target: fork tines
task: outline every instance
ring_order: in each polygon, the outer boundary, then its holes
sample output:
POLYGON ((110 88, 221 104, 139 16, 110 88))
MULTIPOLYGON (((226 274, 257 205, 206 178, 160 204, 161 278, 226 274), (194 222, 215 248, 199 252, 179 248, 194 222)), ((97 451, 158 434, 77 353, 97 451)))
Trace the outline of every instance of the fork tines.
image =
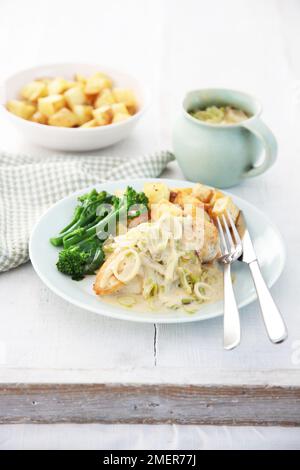
POLYGON ((218 231, 219 231, 221 250, 223 256, 229 255, 234 251, 242 251, 242 242, 238 233, 237 229, 230 213, 226 209, 226 217, 222 213, 222 218, 217 216, 218 231), (230 227, 229 227, 228 223, 226 219, 229 221, 230 227))

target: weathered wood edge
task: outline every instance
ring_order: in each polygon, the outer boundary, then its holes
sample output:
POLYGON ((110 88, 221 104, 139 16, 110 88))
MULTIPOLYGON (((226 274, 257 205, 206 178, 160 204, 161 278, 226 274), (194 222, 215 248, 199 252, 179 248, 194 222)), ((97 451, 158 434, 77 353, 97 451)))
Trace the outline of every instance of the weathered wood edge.
POLYGON ((60 423, 64 422, 83 423, 173 423, 183 424, 293 426, 300 426, 300 387, 256 386, 217 386, 162 384, 54 384, 0 384, 0 423, 60 423))

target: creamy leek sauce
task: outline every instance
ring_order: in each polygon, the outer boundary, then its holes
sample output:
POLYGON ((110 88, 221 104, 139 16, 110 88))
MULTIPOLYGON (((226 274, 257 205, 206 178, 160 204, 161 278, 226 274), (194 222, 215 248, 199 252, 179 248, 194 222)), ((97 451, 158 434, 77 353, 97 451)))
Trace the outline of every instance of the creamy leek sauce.
POLYGON ((163 295, 163 299, 159 300, 154 298, 150 300, 145 300, 141 294, 137 293, 138 288, 136 283, 132 281, 129 283, 116 293, 100 297, 101 300, 115 306, 125 308, 129 310, 156 313, 178 311, 190 314, 200 310, 203 305, 216 302, 223 298, 223 274, 216 261, 214 263, 203 265, 203 269, 207 273, 210 280, 209 284, 211 288, 209 294, 209 300, 201 301, 193 301, 187 304, 183 304, 177 309, 172 308, 175 300, 178 305, 180 299, 188 299, 189 295, 181 288, 176 286, 171 288, 169 292, 163 295))
POLYGON ((197 119, 211 124, 228 125, 236 124, 246 120, 250 117, 247 113, 240 109, 235 108, 231 106, 220 107, 218 106, 210 106, 206 108, 190 112, 191 116, 197 119))

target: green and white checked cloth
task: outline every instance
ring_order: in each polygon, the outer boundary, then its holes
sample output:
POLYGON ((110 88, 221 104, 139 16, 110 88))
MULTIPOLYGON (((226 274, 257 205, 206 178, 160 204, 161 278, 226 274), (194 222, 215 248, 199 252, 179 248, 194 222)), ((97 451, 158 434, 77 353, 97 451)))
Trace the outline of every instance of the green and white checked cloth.
POLYGON ((150 177, 158 177, 167 165, 175 157, 169 152, 163 151, 135 159, 130 159, 122 157, 108 156, 84 156, 62 155, 35 157, 23 155, 14 155, 6 153, 0 154, 0 272, 16 267, 29 260, 28 249, 28 241, 33 226, 42 213, 56 201, 79 189, 98 183, 110 180, 115 180, 127 178, 150 177))

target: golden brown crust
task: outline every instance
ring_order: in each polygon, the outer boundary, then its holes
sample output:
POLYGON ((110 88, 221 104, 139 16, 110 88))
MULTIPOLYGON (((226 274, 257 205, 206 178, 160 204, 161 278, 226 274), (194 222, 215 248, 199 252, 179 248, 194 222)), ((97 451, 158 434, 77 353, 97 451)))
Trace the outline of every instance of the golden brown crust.
POLYGON ((215 225, 211 222, 205 219, 204 220, 204 242, 202 248, 198 252, 199 257, 203 263, 212 261, 219 256, 220 249, 219 244, 219 238, 218 231, 215 225))
POLYGON ((174 198, 173 203, 178 204, 182 207, 184 206, 186 198, 190 197, 190 196, 192 192, 192 188, 182 188, 176 189, 178 188, 175 188, 171 190, 171 191, 176 193, 175 200, 174 198))
POLYGON ((111 254, 107 259, 101 267, 97 273, 95 282, 93 286, 93 289, 96 294, 102 296, 111 294, 122 288, 125 285, 115 277, 112 272, 108 278, 103 286, 103 278, 107 276, 107 271, 110 267, 112 261, 116 254, 111 254))
POLYGON ((193 188, 192 192, 193 196, 194 196, 204 203, 209 203, 212 197, 213 197, 214 191, 212 188, 210 188, 207 186, 200 183, 197 183, 193 188))

